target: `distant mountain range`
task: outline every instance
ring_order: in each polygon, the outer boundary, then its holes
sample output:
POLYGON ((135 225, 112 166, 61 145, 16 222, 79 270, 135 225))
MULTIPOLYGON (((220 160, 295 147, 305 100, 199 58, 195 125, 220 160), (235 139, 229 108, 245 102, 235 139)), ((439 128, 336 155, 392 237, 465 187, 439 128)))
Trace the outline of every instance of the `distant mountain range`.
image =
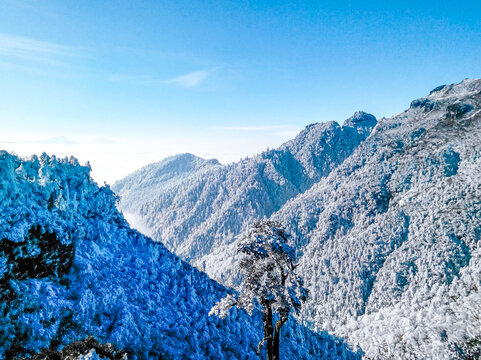
POLYGON ((481 293, 481 260, 481 80, 467 80, 457 84, 438 87, 427 96, 413 101, 408 110, 398 115, 377 121, 372 115, 358 112, 341 126, 334 122, 310 125, 295 138, 278 148, 224 167, 214 160, 203 160, 190 155, 180 155, 146 167, 113 185, 113 189, 120 197, 119 209, 141 222, 153 238, 218 281, 231 286, 238 284, 236 240, 254 219, 266 217, 281 221, 293 233, 295 246, 300 257, 299 271, 312 295, 302 314, 303 321, 313 330, 328 330, 345 339, 353 346, 360 345, 368 359, 404 358, 433 359, 466 358, 481 351, 481 293))
POLYGON ((369 134, 376 123, 374 116, 359 111, 341 126, 335 122, 308 125, 295 139, 284 144, 278 149, 267 151, 259 155, 223 167, 215 160, 204 160, 189 154, 181 154, 147 166, 115 183, 112 188, 121 197, 120 208, 128 217, 140 218, 149 230, 154 240, 162 242, 178 255, 198 265, 202 263, 203 257, 210 254, 221 246, 231 244, 237 235, 248 227, 255 219, 269 216, 280 209, 289 200, 303 193, 341 164, 369 134))

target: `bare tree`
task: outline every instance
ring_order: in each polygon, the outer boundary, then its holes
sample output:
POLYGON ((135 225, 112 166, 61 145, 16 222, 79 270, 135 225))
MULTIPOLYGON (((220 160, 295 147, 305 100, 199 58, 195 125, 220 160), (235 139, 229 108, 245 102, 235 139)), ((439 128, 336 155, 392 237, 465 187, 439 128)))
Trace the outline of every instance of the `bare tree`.
POLYGON ((261 220, 255 222, 249 230, 241 239, 238 245, 238 251, 245 255, 240 262, 240 269, 244 276, 243 285, 237 297, 229 295, 224 298, 213 307, 210 314, 216 314, 223 318, 227 316, 231 307, 236 306, 244 309, 251 315, 257 303, 262 307, 264 337, 258 345, 257 352, 259 353, 263 345, 266 344, 267 360, 279 360, 280 329, 288 319, 291 310, 298 312, 303 302, 307 299, 308 293, 304 287, 302 279, 295 274, 296 265, 295 250, 287 243, 290 236, 279 223, 269 220, 261 220), (274 313, 278 314, 278 320, 273 325, 274 313))

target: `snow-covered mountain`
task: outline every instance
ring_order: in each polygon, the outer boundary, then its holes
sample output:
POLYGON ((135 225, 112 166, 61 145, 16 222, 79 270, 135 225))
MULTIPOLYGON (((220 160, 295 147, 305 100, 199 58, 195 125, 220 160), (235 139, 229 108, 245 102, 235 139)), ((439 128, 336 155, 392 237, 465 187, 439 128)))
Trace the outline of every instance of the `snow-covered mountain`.
MULTIPOLYGON (((357 115, 342 127, 334 123, 310 125, 297 138, 278 149, 227 167, 220 166, 195 175, 186 183, 178 183, 170 195, 152 190, 139 209, 121 208, 139 214, 154 233, 155 239, 160 240, 213 277, 227 284, 236 284, 235 237, 252 218, 267 216, 284 224, 295 234, 296 248, 301 257, 299 269, 312 295, 302 315, 312 329, 327 329, 361 346, 367 358, 439 359, 470 358, 462 352, 481 355, 481 293, 481 247, 481 80, 466 80, 458 84, 438 87, 424 98, 414 100, 408 110, 391 118, 381 119, 370 133, 376 121, 357 115), (356 137, 349 137, 344 129, 356 126, 356 137)), ((122 195, 122 187, 114 187, 122 195)))
MULTIPOLYGON (((61 159, 43 154, 40 158, 22 159, 3 151, 0 155, 0 359, 11 359, 17 356, 28 356, 44 349, 56 350, 74 341, 93 336, 101 342, 109 342, 124 350, 134 359, 258 359, 255 349, 262 335, 260 314, 250 317, 243 311, 236 311, 226 320, 207 315, 211 307, 229 291, 171 253, 160 243, 153 241, 130 228, 115 206, 117 198, 108 187, 98 187, 90 178, 88 166, 80 166, 75 158, 61 159)), ((287 358, 314 359, 359 358, 344 343, 325 333, 315 334, 292 320, 283 330, 282 350, 287 358)), ((184 170, 173 167, 171 179, 184 170)))
POLYGON ((335 122, 310 125, 295 138, 278 148, 224 167, 213 160, 203 160, 188 154, 175 156, 158 163, 149 165, 113 185, 113 189, 121 198, 119 208, 130 218, 140 220, 154 240, 160 241, 178 255, 204 270, 204 257, 234 241, 234 237, 247 228, 255 219, 269 216, 283 206, 287 201, 304 192, 342 163, 369 134, 376 123, 374 116, 362 112, 358 112, 341 126, 335 122))
POLYGON ((149 196, 152 188, 161 189, 166 192, 180 183, 191 177, 193 173, 201 172, 213 167, 219 167, 220 163, 216 159, 207 160, 197 157, 191 154, 181 154, 167 158, 160 162, 148 165, 121 180, 116 183, 116 187, 122 190, 125 207, 132 208, 141 206, 144 198, 149 196))
POLYGON ((458 348, 481 337, 481 296, 479 292, 481 268, 481 80, 466 80, 458 84, 436 88, 427 97, 413 101, 409 109, 394 117, 381 120, 372 133, 344 163, 306 192, 286 204, 273 218, 286 224, 300 241, 302 256, 299 272, 303 275, 312 296, 304 312, 314 328, 330 329, 362 347, 369 357, 387 358, 392 357, 410 358, 451 359, 458 353, 458 348))

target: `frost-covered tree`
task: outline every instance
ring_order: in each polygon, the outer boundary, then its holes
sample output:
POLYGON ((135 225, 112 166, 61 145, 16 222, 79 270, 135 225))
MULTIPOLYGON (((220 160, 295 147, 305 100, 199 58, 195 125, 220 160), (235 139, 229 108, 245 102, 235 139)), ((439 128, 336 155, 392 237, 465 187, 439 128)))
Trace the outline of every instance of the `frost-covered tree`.
POLYGON ((295 273, 296 265, 295 250, 287 243, 290 235, 279 223, 269 220, 261 220, 255 222, 245 235, 239 240, 238 251, 244 255, 239 265, 244 277, 243 285, 237 297, 230 295, 224 298, 213 307, 210 314, 216 314, 223 318, 227 316, 230 308, 234 306, 245 309, 251 315, 257 303, 262 307, 263 317, 262 316, 264 335, 257 348, 258 353, 265 343, 268 360, 279 360, 280 329, 287 320, 292 310, 298 312, 303 302, 307 299, 308 293, 304 287, 302 279, 295 273))

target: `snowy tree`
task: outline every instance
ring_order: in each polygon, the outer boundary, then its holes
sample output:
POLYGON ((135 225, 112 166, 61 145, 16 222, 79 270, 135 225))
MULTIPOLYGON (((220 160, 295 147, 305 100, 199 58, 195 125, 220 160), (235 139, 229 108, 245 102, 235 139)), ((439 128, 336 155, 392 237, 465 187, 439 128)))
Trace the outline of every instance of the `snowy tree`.
POLYGON ((279 360, 280 329, 288 319, 291 310, 298 312, 303 302, 307 299, 308 293, 304 287, 302 279, 295 273, 296 266, 295 250, 287 243, 290 235, 279 223, 269 220, 261 220, 256 222, 240 240, 238 246, 238 252, 245 254, 239 265, 244 277, 243 286, 237 298, 232 295, 228 295, 213 307, 210 314, 217 314, 224 319, 228 314, 228 310, 234 306, 245 309, 251 315, 256 304, 262 306, 264 335, 257 349, 258 353, 265 343, 268 360, 279 360))

